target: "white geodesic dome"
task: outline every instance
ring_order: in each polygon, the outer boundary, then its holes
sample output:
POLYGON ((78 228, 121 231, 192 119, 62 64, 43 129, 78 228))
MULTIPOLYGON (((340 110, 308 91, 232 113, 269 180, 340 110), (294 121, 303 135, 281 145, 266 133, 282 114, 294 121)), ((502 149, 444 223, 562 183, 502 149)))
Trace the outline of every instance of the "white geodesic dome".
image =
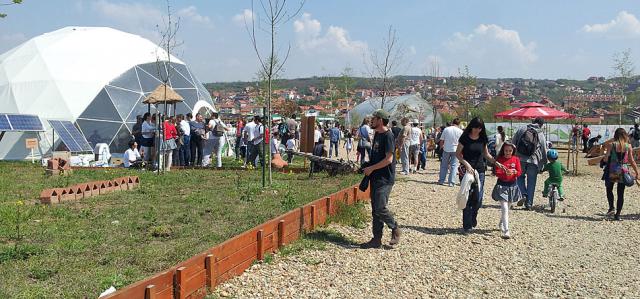
MULTIPOLYGON (((49 130, 46 134, 40 134, 41 152, 47 152, 51 148, 52 136, 46 119, 70 120, 77 125, 93 146, 97 143, 107 143, 115 153, 121 151, 131 137, 131 129, 135 122, 135 117, 147 111, 148 107, 141 101, 161 83, 161 78, 169 74, 169 85, 186 100, 176 106, 176 113, 192 112, 196 103, 214 108, 211 96, 201 83, 181 60, 172 56, 169 64, 166 60, 166 52, 150 41, 139 36, 104 27, 66 27, 61 29, 35 37, 0 56, 0 113, 37 114, 49 130)), ((23 138, 32 137, 33 133, 7 132, 0 142, 0 159, 24 159, 27 155, 23 138)))
MULTIPOLYGON (((441 117, 438 113, 434 111, 433 106, 424 99, 414 94, 386 97, 384 103, 384 110, 390 113, 390 119, 398 121, 404 117, 411 119, 409 120, 418 119, 420 123, 428 124, 432 124, 435 116, 436 123, 441 123, 441 117)), ((357 105, 349 112, 352 126, 359 126, 364 117, 369 116, 376 110, 381 108, 381 97, 370 98, 357 105)))

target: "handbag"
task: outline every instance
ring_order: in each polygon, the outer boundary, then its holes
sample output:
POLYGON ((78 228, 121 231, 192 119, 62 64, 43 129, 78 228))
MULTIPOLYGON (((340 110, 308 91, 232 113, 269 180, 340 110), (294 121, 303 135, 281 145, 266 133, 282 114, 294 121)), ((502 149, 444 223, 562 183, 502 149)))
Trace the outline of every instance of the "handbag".
POLYGON ((633 186, 635 182, 635 178, 627 171, 628 172, 624 172, 622 176, 622 182, 625 186, 629 187, 631 187, 633 186))
MULTIPOLYGON (((628 169, 625 169, 624 163, 619 158, 616 151, 617 147, 616 142, 612 146, 612 150, 610 154, 608 166, 609 168, 609 180, 612 182, 623 182, 625 173, 628 173, 628 169)), ((624 151, 626 154, 627 148, 625 147, 624 151)))

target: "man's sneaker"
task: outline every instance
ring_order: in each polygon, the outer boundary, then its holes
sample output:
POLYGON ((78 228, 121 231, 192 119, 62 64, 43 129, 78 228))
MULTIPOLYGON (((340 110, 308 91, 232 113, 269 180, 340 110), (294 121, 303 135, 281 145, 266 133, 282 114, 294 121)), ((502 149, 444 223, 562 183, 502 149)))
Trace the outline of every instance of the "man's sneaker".
POLYGON ((400 240, 401 232, 399 228, 396 228, 392 230, 392 235, 391 239, 389 243, 389 245, 393 246, 398 244, 400 240))
POLYGON ((442 182, 438 182, 437 184, 443 186, 446 184, 442 182))
POLYGON ((517 206, 519 206, 519 207, 524 205, 525 201, 525 200, 526 199, 522 198, 517 202, 517 206))
POLYGON ((524 210, 529 211, 533 210, 532 209, 532 207, 530 206, 525 206, 524 210))
POLYGON ((399 173, 402 175, 408 175, 408 173, 403 171, 399 173))
POLYGON ((472 231, 472 229, 470 228, 467 228, 463 229, 463 235, 467 235, 471 233, 472 231))
POLYGON ((381 238, 373 238, 368 242, 360 244, 360 248, 363 249, 375 249, 380 248, 382 247, 382 243, 381 238))
POLYGON ((453 183, 449 183, 448 185, 449 187, 453 187, 456 185, 453 183))
POLYGON ((504 239, 510 239, 510 234, 509 230, 507 230, 503 232, 502 237, 504 239))
POLYGON ((558 201, 564 201, 564 197, 562 196, 558 198, 558 201))
POLYGON ((615 211, 614 210, 610 210, 605 214, 608 216, 613 216, 615 215, 615 211))

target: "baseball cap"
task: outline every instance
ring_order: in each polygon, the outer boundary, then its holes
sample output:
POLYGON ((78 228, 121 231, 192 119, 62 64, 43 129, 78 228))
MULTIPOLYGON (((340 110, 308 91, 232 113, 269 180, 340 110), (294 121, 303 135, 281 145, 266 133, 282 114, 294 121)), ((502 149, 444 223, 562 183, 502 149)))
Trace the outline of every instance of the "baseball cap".
POLYGON ((373 116, 379 118, 388 120, 390 116, 389 113, 384 110, 380 109, 377 109, 377 110, 373 112, 373 116))

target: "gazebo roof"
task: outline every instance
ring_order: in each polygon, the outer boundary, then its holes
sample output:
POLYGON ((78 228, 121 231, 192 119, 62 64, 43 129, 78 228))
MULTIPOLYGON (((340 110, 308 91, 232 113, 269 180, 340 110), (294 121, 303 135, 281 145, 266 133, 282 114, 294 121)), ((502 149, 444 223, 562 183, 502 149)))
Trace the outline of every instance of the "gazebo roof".
POLYGON ((182 100, 184 99, 169 86, 163 83, 158 86, 152 93, 143 100, 143 103, 148 104, 155 104, 162 103, 171 104, 184 101, 182 100), (165 89, 166 91, 166 97, 165 94, 165 89))

